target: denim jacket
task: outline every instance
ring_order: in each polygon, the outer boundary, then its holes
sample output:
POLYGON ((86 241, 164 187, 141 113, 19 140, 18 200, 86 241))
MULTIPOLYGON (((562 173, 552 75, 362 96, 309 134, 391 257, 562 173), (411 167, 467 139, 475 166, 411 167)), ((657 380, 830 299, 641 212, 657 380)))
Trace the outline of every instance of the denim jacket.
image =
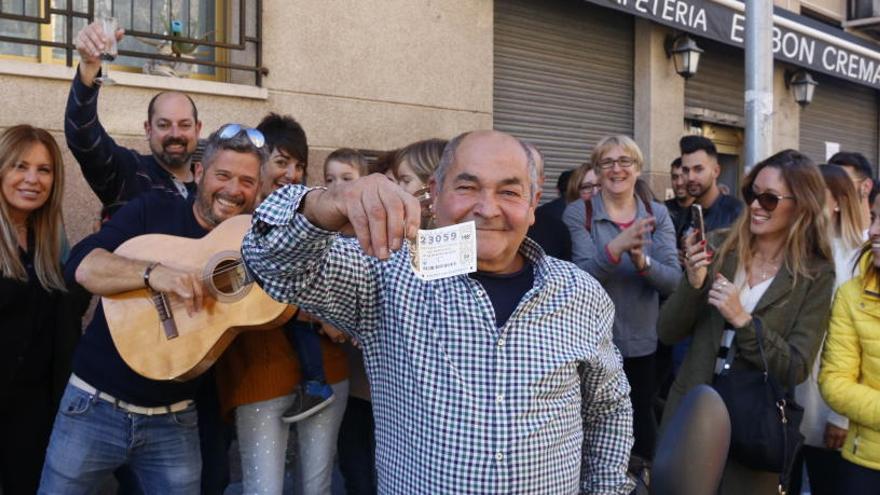
MULTIPOLYGON (((656 351, 657 339, 657 325, 660 297, 669 295, 676 288, 682 274, 678 261, 673 223, 665 206, 654 201, 651 207, 656 221, 646 253, 651 259, 651 268, 640 274, 627 253, 623 253, 617 263, 610 259, 605 247, 623 230, 607 215, 601 195, 597 194, 592 197, 592 218, 590 232, 585 228, 586 210, 583 200, 572 202, 566 209, 563 219, 570 231, 572 240, 572 261, 599 281, 616 305, 613 338, 623 357, 639 357, 649 355, 656 351)), ((638 199, 636 219, 643 219, 650 216, 643 202, 638 199)))

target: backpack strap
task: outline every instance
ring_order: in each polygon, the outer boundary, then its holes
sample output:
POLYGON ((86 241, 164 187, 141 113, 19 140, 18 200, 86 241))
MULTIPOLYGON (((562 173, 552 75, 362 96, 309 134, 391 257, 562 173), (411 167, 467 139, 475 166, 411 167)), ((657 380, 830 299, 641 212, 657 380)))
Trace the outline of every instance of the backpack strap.
POLYGON ((593 209, 591 200, 584 200, 585 208, 585 227, 588 233, 591 233, 592 219, 593 213, 593 209))

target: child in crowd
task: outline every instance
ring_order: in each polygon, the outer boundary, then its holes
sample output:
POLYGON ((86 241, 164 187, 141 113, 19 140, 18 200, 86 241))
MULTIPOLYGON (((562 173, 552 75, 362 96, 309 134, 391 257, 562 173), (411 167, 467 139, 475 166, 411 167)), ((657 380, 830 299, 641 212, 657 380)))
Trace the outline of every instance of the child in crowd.
POLYGON ((362 176, 367 175, 367 161, 363 154, 351 148, 341 148, 332 152, 326 159, 324 165, 324 171, 325 185, 329 187, 334 183, 352 181, 362 176))
MULTIPOLYGON (((314 414, 334 401, 333 390, 326 382, 318 335, 322 324, 298 311, 285 327, 287 334, 301 364, 303 376, 303 385, 299 390, 298 396, 282 415, 282 421, 290 423, 302 420, 314 414)), ((352 181, 366 174, 367 164, 365 157, 358 151, 348 148, 340 148, 331 153, 324 162, 325 184, 329 186, 334 183, 352 181)), ((270 159, 269 167, 273 166, 270 159)))

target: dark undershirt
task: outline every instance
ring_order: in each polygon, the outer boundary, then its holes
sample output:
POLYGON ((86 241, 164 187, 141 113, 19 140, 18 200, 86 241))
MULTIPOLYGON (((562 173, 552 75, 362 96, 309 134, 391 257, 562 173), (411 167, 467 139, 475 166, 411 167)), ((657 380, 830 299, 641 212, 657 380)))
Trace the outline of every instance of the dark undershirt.
POLYGON ((502 275, 483 272, 475 272, 469 276, 479 282, 487 292, 495 313, 496 325, 499 329, 507 322, 522 298, 534 284, 534 271, 533 264, 527 260, 523 268, 518 272, 502 275))

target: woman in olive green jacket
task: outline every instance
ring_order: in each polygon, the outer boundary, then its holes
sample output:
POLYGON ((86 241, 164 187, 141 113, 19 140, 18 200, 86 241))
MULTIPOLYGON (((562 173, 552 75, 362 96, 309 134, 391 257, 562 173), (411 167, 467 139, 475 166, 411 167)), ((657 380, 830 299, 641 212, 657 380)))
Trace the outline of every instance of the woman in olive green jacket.
POLYGON ((839 474, 839 493, 858 495, 878 492, 880 485, 880 196, 875 201, 871 212, 870 243, 863 248, 860 263, 862 274, 848 282, 839 289, 834 305, 822 359, 819 382, 821 393, 832 409, 848 418, 851 422, 841 454, 845 460, 839 474))
MULTIPOLYGON (((709 245, 697 242, 695 233, 686 239, 686 277, 662 308, 658 328, 660 340, 671 345, 691 335, 693 340, 669 394, 664 414, 663 428, 685 394, 696 385, 712 383, 716 373, 728 369, 762 369, 754 321, 761 320, 762 344, 770 371, 777 381, 791 387, 807 378, 827 326, 834 276, 823 208, 825 196, 822 176, 808 158, 796 151, 785 150, 756 165, 744 181, 743 194, 748 206, 725 238, 713 237, 709 245), (716 359, 723 337, 727 339, 728 359, 716 359), (794 383, 787 383, 789 366, 793 369, 794 383), (713 244, 719 246, 713 260, 713 244)), ((779 473, 754 471, 729 458, 720 493, 775 493, 779 473)))

